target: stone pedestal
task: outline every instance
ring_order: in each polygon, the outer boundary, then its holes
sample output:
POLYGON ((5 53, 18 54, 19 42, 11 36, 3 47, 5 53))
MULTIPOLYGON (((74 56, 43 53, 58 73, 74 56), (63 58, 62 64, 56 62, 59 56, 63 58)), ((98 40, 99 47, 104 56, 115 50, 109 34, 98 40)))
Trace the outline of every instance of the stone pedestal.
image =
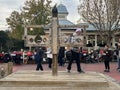
POLYGON ((0 64, 0 78, 2 78, 12 73, 13 71, 13 62, 7 62, 9 63, 4 63, 0 64))
POLYGON ((65 72, 58 72, 58 75, 56 76, 51 75, 51 72, 27 71, 21 71, 14 73, 0 80, 0 90, 6 90, 10 88, 12 90, 120 90, 120 86, 114 82, 108 77, 103 75, 103 74, 93 72, 89 72, 78 74, 80 73, 74 72, 69 73, 65 72))
POLYGON ((13 62, 8 62, 8 74, 11 74, 13 71, 13 62))

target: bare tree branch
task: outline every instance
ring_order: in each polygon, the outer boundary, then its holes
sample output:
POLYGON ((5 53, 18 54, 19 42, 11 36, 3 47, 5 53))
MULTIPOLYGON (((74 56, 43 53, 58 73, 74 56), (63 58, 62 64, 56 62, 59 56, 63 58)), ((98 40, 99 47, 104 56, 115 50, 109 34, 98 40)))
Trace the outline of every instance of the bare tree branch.
POLYGON ((113 33, 113 30, 117 30, 120 26, 120 0, 84 0, 81 5, 80 7, 82 7, 79 10, 80 15, 90 24, 94 26, 98 32, 98 33, 103 40, 107 42, 106 43, 110 44, 111 42, 112 37, 113 33))

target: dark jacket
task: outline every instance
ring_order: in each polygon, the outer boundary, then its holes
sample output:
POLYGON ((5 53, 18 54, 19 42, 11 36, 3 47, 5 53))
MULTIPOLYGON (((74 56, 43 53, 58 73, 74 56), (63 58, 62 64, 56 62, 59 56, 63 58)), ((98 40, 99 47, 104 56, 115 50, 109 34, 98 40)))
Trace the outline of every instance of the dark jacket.
POLYGON ((116 49, 118 50, 115 50, 116 55, 120 55, 119 54, 120 49, 116 49))
POLYGON ((11 55, 7 53, 7 55, 6 53, 3 57, 4 62, 3 60, 4 63, 9 63, 7 62, 12 61, 12 59, 11 55))
POLYGON ((67 51, 66 52, 66 58, 68 61, 72 60, 72 54, 71 50, 67 51))
POLYGON ((105 53, 104 58, 104 60, 107 61, 111 61, 111 56, 112 58, 111 53, 111 51, 109 50, 104 50, 104 55, 105 53))
POLYGON ((58 55, 58 57, 63 58, 64 58, 65 54, 65 47, 60 47, 58 55))
POLYGON ((80 53, 78 48, 73 48, 71 51, 72 55, 72 59, 75 60, 80 60, 80 53))
POLYGON ((43 54, 44 54, 42 49, 39 49, 36 54, 35 57, 36 62, 42 62, 43 58, 43 54))

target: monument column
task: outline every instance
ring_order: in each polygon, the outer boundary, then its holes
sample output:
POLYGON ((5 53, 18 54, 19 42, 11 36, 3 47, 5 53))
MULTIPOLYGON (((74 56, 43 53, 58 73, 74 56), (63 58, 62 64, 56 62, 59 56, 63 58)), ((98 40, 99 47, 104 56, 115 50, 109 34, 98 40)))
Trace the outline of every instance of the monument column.
POLYGON ((97 35, 95 33, 95 49, 97 49, 97 35))
POLYGON ((86 47, 86 41, 87 43, 86 34, 86 26, 82 27, 84 28, 83 33, 83 37, 84 43, 84 47, 86 47))
POLYGON ((27 39, 27 28, 25 24, 24 29, 24 38, 23 39, 25 40, 24 44, 26 47, 27 39))
POLYGON ((57 18, 58 12, 56 6, 57 5, 55 5, 52 10, 52 27, 51 32, 52 40, 51 38, 52 44, 52 49, 53 59, 52 63, 53 61, 52 66, 52 75, 55 76, 57 75, 57 68, 58 64, 57 66, 58 62, 57 58, 58 48, 58 34, 59 36, 58 31, 58 16, 57 18))
POLYGON ((86 44, 88 44, 88 35, 86 35, 86 44))
POLYGON ((112 46, 115 47, 115 36, 113 34, 112 41, 112 46))
POLYGON ((27 34, 27 28, 28 27, 24 26, 24 36, 28 35, 27 34))

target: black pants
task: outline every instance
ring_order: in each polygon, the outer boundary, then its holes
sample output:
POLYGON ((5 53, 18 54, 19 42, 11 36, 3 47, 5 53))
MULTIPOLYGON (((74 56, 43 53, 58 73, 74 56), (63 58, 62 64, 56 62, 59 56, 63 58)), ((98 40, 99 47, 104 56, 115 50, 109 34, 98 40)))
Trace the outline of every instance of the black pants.
POLYGON ((43 62, 39 61, 38 60, 36 70, 38 71, 39 70, 43 71, 42 63, 43 62))
MULTIPOLYGON (((78 59, 74 60, 76 61, 77 69, 78 72, 83 71, 81 69, 80 60, 78 59)), ((73 59, 69 61, 67 69, 70 70, 71 70, 72 62, 73 64, 73 59)))
POLYGON ((59 66, 64 66, 64 57, 58 57, 58 60, 59 66))
POLYGON ((109 61, 104 61, 105 69, 109 70, 110 68, 109 61))
POLYGON ((48 67, 51 68, 52 68, 52 58, 47 58, 48 60, 48 67))

